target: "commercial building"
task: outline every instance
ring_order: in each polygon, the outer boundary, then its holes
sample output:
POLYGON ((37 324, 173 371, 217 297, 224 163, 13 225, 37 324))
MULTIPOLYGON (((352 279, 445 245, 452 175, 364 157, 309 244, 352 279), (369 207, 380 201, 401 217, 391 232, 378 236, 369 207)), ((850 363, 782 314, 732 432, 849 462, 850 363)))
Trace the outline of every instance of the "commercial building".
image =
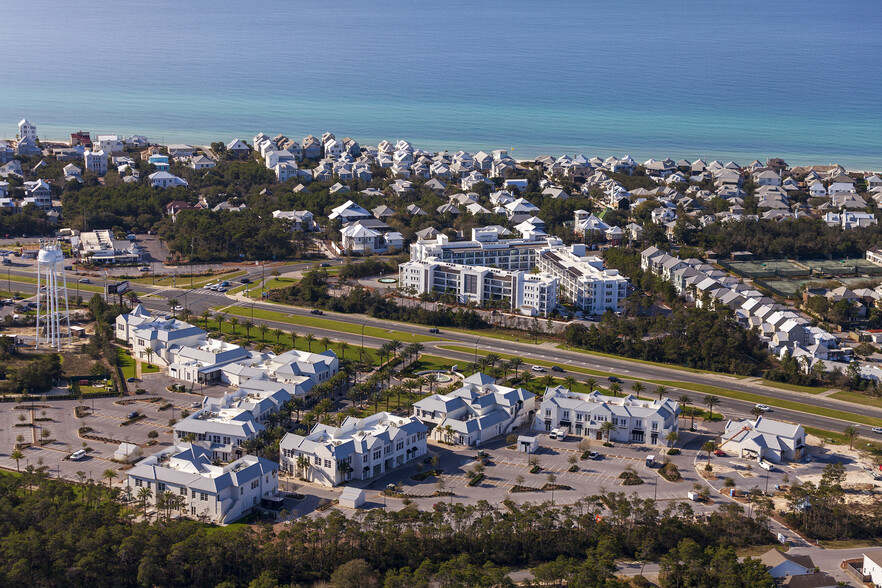
POLYGON ((433 240, 420 240, 410 246, 411 261, 422 261, 434 258, 439 261, 459 265, 492 267, 508 271, 529 271, 536 266, 538 251, 546 247, 563 244, 560 239, 553 237, 538 239, 499 239, 498 229, 493 227, 472 228, 472 239, 468 241, 450 241, 446 235, 438 234, 433 240))
POLYGON ((146 495, 147 503, 158 508, 166 508, 180 515, 194 517, 220 524, 229 524, 262 505, 262 501, 278 497, 278 465, 264 458, 253 456, 246 456, 224 466, 213 466, 209 451, 194 444, 177 444, 142 460, 127 472, 126 487, 135 501, 146 495))
POLYGON ((71 243, 80 260, 88 263, 105 265, 116 264, 135 264, 140 261, 142 253, 141 249, 136 243, 123 239, 115 239, 109 229, 94 231, 83 232, 78 235, 71 237, 71 243))
POLYGON ((805 445, 805 432, 802 426, 769 419, 759 416, 754 422, 748 419, 728 421, 721 439, 720 448, 741 457, 753 458, 762 461, 768 461, 779 463, 785 460, 797 460, 801 458, 805 445))
POLYGON ((281 467, 283 471, 326 486, 334 486, 354 480, 365 480, 391 472, 425 455, 427 451, 427 427, 416 418, 396 416, 386 412, 381 412, 362 419, 348 417, 339 428, 317 423, 307 437, 288 433, 280 443, 281 467))
POLYGON ((558 279, 547 275, 529 273, 525 271, 509 271, 488 267, 444 263, 433 259, 421 261, 410 261, 399 265, 399 284, 404 292, 414 294, 433 292, 452 294, 462 304, 475 303, 480 306, 494 306, 521 312, 530 316, 546 316, 556 308, 558 301, 558 279))
POLYGON ((603 314, 607 309, 616 312, 621 311, 621 301, 628 296, 628 280, 615 269, 604 269, 603 260, 599 256, 589 255, 586 246, 582 244, 573 244, 569 248, 560 246, 550 247, 539 251, 537 261, 538 270, 559 280, 559 296, 578 309, 590 314, 603 314))
POLYGON ((463 386, 448 394, 433 394, 414 403, 412 415, 428 426, 432 426, 431 437, 439 441, 468 446, 477 445, 509 433, 521 426, 532 421, 535 411, 535 395, 524 389, 497 385, 495 379, 483 373, 477 373, 463 380, 463 386))
POLYGON ((679 405, 673 399, 653 400, 643 400, 630 395, 621 398, 602 395, 596 391, 586 394, 572 392, 561 386, 546 389, 533 424, 534 430, 550 432, 555 429, 563 429, 569 433, 598 440, 607 439, 614 442, 631 443, 647 443, 651 445, 669 446, 667 437, 670 432, 678 432, 679 405), (611 423, 612 429, 604 423, 611 423))

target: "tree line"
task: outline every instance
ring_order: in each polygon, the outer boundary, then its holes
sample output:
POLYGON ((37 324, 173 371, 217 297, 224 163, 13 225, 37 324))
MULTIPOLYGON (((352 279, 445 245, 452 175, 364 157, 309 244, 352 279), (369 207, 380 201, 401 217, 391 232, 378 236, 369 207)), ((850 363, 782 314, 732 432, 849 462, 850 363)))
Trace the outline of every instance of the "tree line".
POLYGON ((330 579, 335 586, 428 587, 432 581, 445 586, 512 585, 503 575, 511 569, 533 568, 537 577, 548 583, 570 580, 570 586, 625 586, 613 577, 613 561, 623 558, 662 559, 662 586, 772 586, 764 567, 755 560, 738 561, 731 548, 771 542, 773 538, 762 522, 744 516, 741 505, 733 504, 699 521, 686 503, 662 505, 650 499, 611 494, 586 497, 571 506, 555 509, 546 504, 449 504, 441 499, 431 512, 420 512, 411 504, 396 512, 376 509, 347 518, 335 510, 324 516, 299 518, 277 530, 268 524, 220 530, 195 521, 130 522, 128 515, 138 512, 135 500, 124 502, 121 488, 110 489, 82 474, 81 485, 48 478, 44 471, 28 466, 20 475, 0 474, 0 585, 46 585, 135 587, 178 586, 254 587, 305 586, 330 579), (720 585, 697 579, 697 570, 705 570, 721 581, 720 585))

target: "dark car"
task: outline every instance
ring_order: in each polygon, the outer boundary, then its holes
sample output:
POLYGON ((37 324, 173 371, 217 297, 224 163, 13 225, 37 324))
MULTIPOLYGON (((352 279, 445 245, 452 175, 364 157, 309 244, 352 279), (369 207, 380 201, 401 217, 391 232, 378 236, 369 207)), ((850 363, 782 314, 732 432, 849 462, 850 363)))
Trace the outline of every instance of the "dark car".
POLYGON ((327 262, 323 262, 319 264, 319 267, 324 268, 330 267, 331 265, 331 264, 327 262))
POLYGON ((251 282, 251 280, 249 278, 245 277, 240 279, 240 283, 245 284, 250 284, 251 282))
POLYGON ((140 414, 136 411, 134 411, 128 414, 128 419, 130 419, 130 420, 138 417, 139 415, 140 414))
POLYGON ((622 383, 622 380, 619 378, 615 376, 609 376, 608 379, 609 382, 622 383))
POLYGON ((429 333, 436 334, 440 333, 440 330, 437 328, 430 328, 428 331, 429 333))
POLYGON ((561 367, 556 365, 551 367, 552 371, 557 372, 565 372, 565 370, 561 367))
POLYGON ((319 309, 314 309, 310 311, 311 314, 316 315, 322 315, 323 313, 323 311, 319 309))
POLYGON ((127 382, 141 382, 141 380, 135 377, 131 377, 127 379, 127 382))

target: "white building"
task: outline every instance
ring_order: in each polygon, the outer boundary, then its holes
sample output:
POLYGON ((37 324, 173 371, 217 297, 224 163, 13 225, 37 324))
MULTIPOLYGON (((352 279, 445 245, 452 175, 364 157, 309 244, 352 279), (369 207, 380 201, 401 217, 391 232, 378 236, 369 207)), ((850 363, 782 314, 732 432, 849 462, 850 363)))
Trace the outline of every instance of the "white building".
POLYGON ((253 456, 244 457, 224 466, 213 466, 209 451, 196 445, 188 444, 178 444, 146 458, 127 471, 126 487, 136 501, 140 498, 142 487, 150 490, 147 503, 155 506, 161 497, 165 499, 176 497, 177 503, 174 512, 191 517, 197 517, 219 524, 229 524, 260 506, 263 499, 275 498, 278 494, 278 465, 266 459, 253 456))
POLYGON ((678 431, 679 406, 673 399, 653 400, 642 400, 630 395, 621 398, 602 395, 596 391, 586 394, 572 392, 561 386, 552 388, 547 388, 534 421, 533 428, 539 431, 551 431, 555 429, 563 429, 572 434, 593 438, 597 440, 607 439, 603 429, 605 422, 611 422, 614 428, 609 433, 609 440, 614 442, 633 443, 668 446, 667 434, 678 431))
POLYGON ((165 171, 158 171, 149 175, 148 178, 150 180, 151 186, 165 189, 177 187, 179 186, 188 187, 188 182, 182 178, 165 171))
POLYGON ((588 254, 587 246, 580 244, 574 244, 568 248, 560 246, 551 247, 541 250, 538 255, 537 266, 540 272, 559 279, 559 295, 579 309, 590 314, 601 315, 607 310, 617 312, 621 311, 621 303, 628 294, 628 280, 615 269, 604 269, 603 261, 601 257, 588 254))
POLYGON ((314 221, 314 216, 309 210, 296 210, 288 211, 276 210, 272 213, 273 217, 290 222, 292 231, 301 231, 308 232, 316 230, 316 225, 314 221))
POLYGON ((532 421, 535 411, 535 395, 522 388, 512 388, 495 384, 496 380, 484 373, 476 373, 464 380, 462 387, 448 394, 433 394, 414 403, 413 408, 415 418, 432 427, 431 437, 439 441, 469 446, 477 445, 507 434, 532 421))
POLYGON ((124 151, 125 147, 124 141, 118 135, 99 135, 93 145, 93 149, 103 151, 107 154, 111 154, 124 151))
POLYGON ((535 267, 539 250, 551 246, 564 244, 560 239, 553 237, 537 239, 500 239, 498 230, 494 227, 472 228, 472 239, 468 241, 450 241, 446 235, 438 234, 434 239, 417 241, 410 246, 411 261, 422 261, 434 258, 442 262, 473 266, 486 266, 511 271, 519 270, 528 271, 535 267))
POLYGON ((87 231, 71 237, 71 245, 81 260, 85 260, 94 264, 135 264, 141 259, 141 249, 136 243, 123 239, 115 239, 109 229, 94 231, 87 231))
POLYGON ((107 156, 105 152, 101 150, 96 151, 86 150, 84 154, 84 161, 85 169, 99 176, 105 175, 107 171, 107 156))
POLYGON ((443 263, 434 258, 422 261, 409 261, 399 265, 399 284, 403 291, 415 294, 434 292, 452 294, 462 304, 475 303, 480 306, 500 306, 532 316, 540 315, 546 316, 556 308, 558 301, 558 279, 546 274, 533 274, 522 270, 508 271, 489 267, 443 263))
POLYGON ((18 123, 19 133, 19 140, 27 139, 35 143, 37 140, 37 136, 36 125, 32 124, 27 119, 23 119, 18 123))
POLYGON ((721 439, 720 448, 733 453, 737 456, 779 463, 785 460, 800 460, 805 444, 805 432, 802 426, 769 419, 759 416, 754 422, 749 419, 728 421, 721 439))
POLYGON ((882 586, 882 549, 875 549, 871 550, 863 551, 863 567, 862 571, 864 575, 869 576, 871 581, 874 586, 882 586))
POLYGON ((427 427, 414 417, 399 417, 385 412, 381 412, 362 419, 348 417, 339 428, 318 423, 307 436, 286 434, 280 443, 281 469, 286 472, 326 486, 334 486, 354 480, 365 480, 391 472, 427 454, 427 427))
POLYGON ((293 386, 273 382, 263 381, 264 386, 244 386, 219 398, 204 398, 202 407, 174 424, 174 436, 177 441, 187 441, 188 436, 210 451, 212 459, 225 462, 241 457, 245 452, 242 447, 243 443, 254 438, 265 428, 264 424, 268 416, 279 411, 286 402, 292 399, 294 390, 293 386))

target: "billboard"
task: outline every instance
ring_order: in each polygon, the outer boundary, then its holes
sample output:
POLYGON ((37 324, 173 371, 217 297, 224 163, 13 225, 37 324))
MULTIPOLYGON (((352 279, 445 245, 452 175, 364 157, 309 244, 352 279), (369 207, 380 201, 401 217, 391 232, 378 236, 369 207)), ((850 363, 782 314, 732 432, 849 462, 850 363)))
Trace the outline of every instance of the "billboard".
POLYGON ((121 295, 130 290, 130 286, 129 281, 124 281, 114 284, 107 284, 107 294, 114 294, 121 295))

